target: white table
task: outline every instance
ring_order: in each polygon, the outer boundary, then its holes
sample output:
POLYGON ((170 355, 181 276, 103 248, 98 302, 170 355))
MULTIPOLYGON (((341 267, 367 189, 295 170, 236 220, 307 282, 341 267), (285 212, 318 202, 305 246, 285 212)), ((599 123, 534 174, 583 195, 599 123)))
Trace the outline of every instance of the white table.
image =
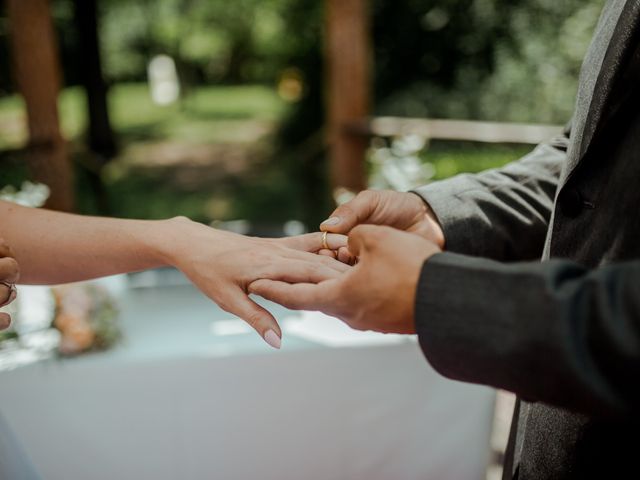
MULTIPOLYGON (((45 479, 178 479, 354 479, 417 479, 458 480, 482 478, 489 452, 489 438, 494 395, 492 390, 448 381, 437 375, 426 363, 415 341, 375 335, 342 332, 342 324, 333 319, 285 320, 283 351, 273 350, 190 287, 172 287, 128 290, 121 299, 127 342, 112 351, 64 361, 50 360, 0 374, 0 408, 45 479), (327 329, 317 327, 326 321, 327 329)), ((278 306, 272 310, 280 320, 293 315, 278 306)))

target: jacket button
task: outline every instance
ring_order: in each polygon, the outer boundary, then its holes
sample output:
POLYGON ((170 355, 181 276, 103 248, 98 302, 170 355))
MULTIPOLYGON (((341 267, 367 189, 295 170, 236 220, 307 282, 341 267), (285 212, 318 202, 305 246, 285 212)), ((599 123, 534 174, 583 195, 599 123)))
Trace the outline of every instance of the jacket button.
POLYGON ((583 198, 578 190, 574 189, 569 189, 561 194, 559 201, 560 205, 560 210, 565 216, 573 218, 578 216, 581 212, 584 206, 583 198))

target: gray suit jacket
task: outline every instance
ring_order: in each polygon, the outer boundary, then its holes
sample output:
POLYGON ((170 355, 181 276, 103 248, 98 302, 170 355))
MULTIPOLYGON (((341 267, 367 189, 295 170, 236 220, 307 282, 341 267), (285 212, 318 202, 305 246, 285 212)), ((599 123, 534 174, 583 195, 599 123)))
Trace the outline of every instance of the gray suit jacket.
POLYGON ((444 228, 447 250, 424 263, 416 295, 416 327, 425 356, 440 373, 453 379, 490 385, 518 393, 519 399, 506 461, 505 478, 542 479, 628 478, 623 472, 638 471, 636 456, 640 450, 640 236, 640 0, 608 0, 582 70, 574 119, 564 135, 536 148, 530 155, 501 169, 474 175, 463 175, 415 190, 430 204, 444 228))

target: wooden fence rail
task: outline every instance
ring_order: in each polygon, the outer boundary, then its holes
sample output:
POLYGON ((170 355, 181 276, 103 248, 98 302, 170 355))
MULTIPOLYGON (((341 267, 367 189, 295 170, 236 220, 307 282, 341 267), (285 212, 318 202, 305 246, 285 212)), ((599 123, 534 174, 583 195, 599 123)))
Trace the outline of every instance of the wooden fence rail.
POLYGON ((344 125, 345 132, 355 136, 373 136, 390 137, 413 134, 419 135, 425 138, 434 139, 483 142, 488 143, 506 143, 537 144, 558 135, 562 132, 563 127, 558 125, 548 125, 487 122, 456 120, 424 119, 393 117, 377 117, 348 123, 344 125))

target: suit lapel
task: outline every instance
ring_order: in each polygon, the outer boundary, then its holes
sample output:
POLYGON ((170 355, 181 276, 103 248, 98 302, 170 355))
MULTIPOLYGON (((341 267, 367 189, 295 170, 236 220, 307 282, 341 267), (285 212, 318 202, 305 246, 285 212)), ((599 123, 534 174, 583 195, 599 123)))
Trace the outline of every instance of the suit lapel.
POLYGON ((597 79, 587 114, 582 137, 577 151, 578 155, 574 156, 574 166, 584 157, 599 138, 606 124, 613 116, 618 109, 633 85, 629 83, 629 73, 635 74, 637 69, 632 61, 637 54, 638 35, 640 31, 640 0, 629 0, 624 7, 605 54, 597 79))

